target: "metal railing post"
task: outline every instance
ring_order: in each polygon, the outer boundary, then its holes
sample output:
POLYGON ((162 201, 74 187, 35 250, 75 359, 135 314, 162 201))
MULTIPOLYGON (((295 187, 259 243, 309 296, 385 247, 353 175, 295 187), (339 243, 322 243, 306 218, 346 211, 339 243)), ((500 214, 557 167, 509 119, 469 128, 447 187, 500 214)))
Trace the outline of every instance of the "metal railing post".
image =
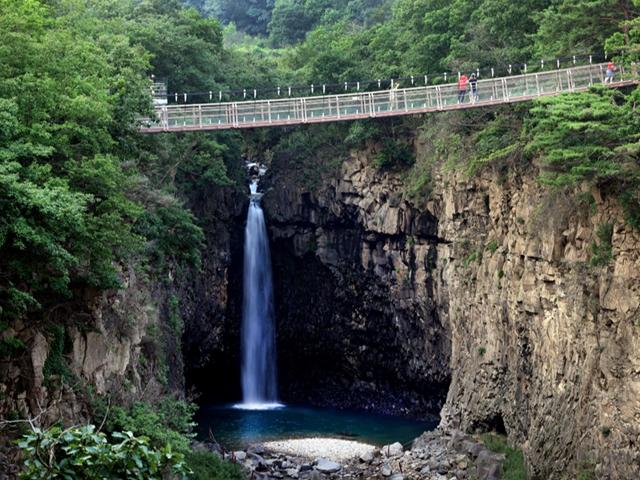
POLYGON ((202 107, 199 103, 198 108, 198 125, 201 130, 202 128, 202 107))

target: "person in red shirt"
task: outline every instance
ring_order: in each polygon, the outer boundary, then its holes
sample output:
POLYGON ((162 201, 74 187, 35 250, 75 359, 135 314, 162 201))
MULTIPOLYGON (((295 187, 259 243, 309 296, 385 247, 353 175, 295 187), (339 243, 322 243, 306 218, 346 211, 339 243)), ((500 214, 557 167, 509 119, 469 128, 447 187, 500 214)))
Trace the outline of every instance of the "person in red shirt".
POLYGON ((615 65, 613 61, 610 61, 607 66, 606 75, 604 81, 604 83, 612 83, 614 79, 615 71, 615 65))
POLYGON ((459 90, 458 101, 458 102, 463 104, 467 88, 468 78, 464 73, 460 76, 458 83, 459 90))

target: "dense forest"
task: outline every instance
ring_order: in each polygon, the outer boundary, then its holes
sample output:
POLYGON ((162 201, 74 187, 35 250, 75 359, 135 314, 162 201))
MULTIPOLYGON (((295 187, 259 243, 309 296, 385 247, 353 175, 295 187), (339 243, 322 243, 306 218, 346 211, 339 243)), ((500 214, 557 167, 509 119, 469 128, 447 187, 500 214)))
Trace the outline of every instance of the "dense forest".
MULTIPOLYGON (((620 91, 598 88, 583 94, 550 98, 512 109, 489 109, 443 115, 447 130, 425 118, 356 122, 343 128, 332 125, 257 131, 146 136, 137 133, 137 119, 151 114, 150 75, 166 81, 171 92, 217 91, 386 79, 444 72, 506 67, 546 59, 594 54, 636 68, 640 60, 640 0, 194 0, 183 4, 176 0, 0 0, 0 313, 0 356, 7 360, 24 352, 25 344, 10 332, 16 319, 36 324, 55 338, 61 330, 49 314, 62 302, 81 299, 88 291, 107 291, 121 287, 121 271, 131 264, 151 278, 166 282, 167 274, 198 266, 204 237, 202 227, 185 205, 189 193, 205 184, 242 187, 241 156, 265 153, 289 159, 299 177, 312 188, 349 150, 373 143, 381 144, 377 168, 406 170, 411 181, 407 189, 416 203, 429 193, 429 165, 417 162, 405 132, 419 128, 442 134, 440 159, 460 158, 452 165, 471 174, 491 164, 507 168, 512 161, 534 161, 541 167, 540 181, 552 188, 578 195, 579 186, 595 184, 619 198, 629 223, 640 228, 640 89, 620 91)), ((61 429, 29 431, 22 442, 28 478, 51 478, 54 474, 94 478, 131 472, 129 478, 158 478, 167 468, 179 473, 194 471, 197 478, 238 478, 238 471, 210 456, 190 451, 192 405, 181 400, 164 400, 157 403, 114 406, 101 434, 88 427, 61 434, 61 429), (39 458, 38 448, 58 448, 57 464, 48 464, 39 458), (121 445, 118 455, 109 449, 121 445)), ((63 361, 44 365, 59 383, 70 377, 63 361)), ((105 405, 96 399, 93 406, 96 424, 105 416, 105 405)), ((594 260, 606 261, 606 251, 594 260)))

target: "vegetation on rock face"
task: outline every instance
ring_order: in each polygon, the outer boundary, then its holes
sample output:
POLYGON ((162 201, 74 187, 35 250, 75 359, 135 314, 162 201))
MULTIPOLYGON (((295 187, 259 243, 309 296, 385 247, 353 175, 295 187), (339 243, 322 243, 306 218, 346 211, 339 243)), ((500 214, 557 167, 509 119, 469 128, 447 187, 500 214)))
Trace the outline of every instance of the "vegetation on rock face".
POLYGON ((509 445, 506 437, 498 434, 488 433, 481 436, 481 438, 484 444, 493 452, 505 455, 505 460, 503 464, 503 474, 502 478, 505 480, 524 480, 528 479, 524 458, 522 451, 514 448, 509 445))

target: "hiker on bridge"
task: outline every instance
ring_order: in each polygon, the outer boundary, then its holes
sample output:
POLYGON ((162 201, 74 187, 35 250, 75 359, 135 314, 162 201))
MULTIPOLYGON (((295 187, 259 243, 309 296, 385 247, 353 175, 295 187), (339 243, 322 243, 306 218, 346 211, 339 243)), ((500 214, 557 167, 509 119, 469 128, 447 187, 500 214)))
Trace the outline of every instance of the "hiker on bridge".
POLYGON ((607 65, 606 71, 606 75, 604 81, 604 83, 612 83, 614 79, 615 73, 615 69, 616 69, 615 65, 613 61, 609 61, 607 65))
POLYGON ((391 89, 389 95, 389 105, 390 103, 389 109, 392 110, 397 110, 398 108, 398 90, 400 85, 398 81, 391 89))
POLYGON ((476 72, 472 73, 470 77, 469 82, 471 86, 471 101, 474 102, 478 100, 477 79, 476 72))
POLYGON ((459 94, 458 97, 458 103, 462 103, 463 104, 467 88, 468 78, 464 72, 460 77, 458 81, 459 94))

